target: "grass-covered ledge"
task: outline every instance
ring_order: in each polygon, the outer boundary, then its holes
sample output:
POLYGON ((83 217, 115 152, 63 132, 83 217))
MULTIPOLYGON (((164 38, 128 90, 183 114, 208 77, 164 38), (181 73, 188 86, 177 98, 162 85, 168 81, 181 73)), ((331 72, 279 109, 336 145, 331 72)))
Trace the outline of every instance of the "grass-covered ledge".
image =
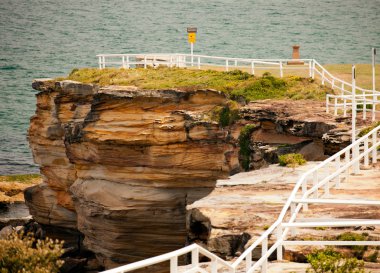
POLYGON ((209 88, 218 90, 227 93, 231 99, 236 99, 242 97, 248 100, 275 99, 301 99, 324 100, 326 93, 334 92, 329 88, 322 86, 311 79, 292 76, 281 78, 273 77, 270 73, 265 73, 261 76, 257 77, 245 72, 237 70, 228 72, 223 72, 211 70, 199 70, 161 67, 156 69, 151 68, 145 69, 140 68, 134 69, 126 69, 108 68, 100 70, 96 68, 90 68, 74 69, 67 78, 58 78, 58 80, 67 79, 87 83, 95 83, 101 86, 112 85, 118 85, 135 86, 145 89, 154 89, 177 88, 186 90, 203 89, 209 88))

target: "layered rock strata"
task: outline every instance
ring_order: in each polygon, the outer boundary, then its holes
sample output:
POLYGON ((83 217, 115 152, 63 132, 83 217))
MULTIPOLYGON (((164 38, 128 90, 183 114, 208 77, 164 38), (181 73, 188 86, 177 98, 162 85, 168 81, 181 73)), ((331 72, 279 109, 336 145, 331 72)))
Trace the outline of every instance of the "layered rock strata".
MULTIPOLYGON (((108 86, 100 88, 96 85, 68 81, 36 80, 32 85, 38 91, 36 115, 32 117, 29 132, 29 140, 35 161, 40 165, 44 183, 26 190, 25 196, 32 215, 39 223, 80 231, 84 236, 84 245, 96 254, 98 261, 107 268, 139 260, 176 249, 186 244, 186 207, 210 194, 214 188, 217 179, 225 178, 242 170, 239 161, 239 135, 245 125, 254 123, 255 127, 250 136, 250 169, 258 169, 276 161, 278 153, 301 152, 309 159, 319 159, 332 152, 327 148, 332 138, 336 146, 348 143, 348 126, 339 124, 331 115, 325 114, 322 103, 306 101, 264 101, 249 104, 239 110, 239 118, 223 128, 213 117, 219 108, 228 108, 229 103, 224 94, 214 90, 142 90, 135 87, 108 86), (331 131, 339 129, 342 135, 338 137, 331 131)), ((225 238, 234 244, 234 252, 239 250, 252 236, 238 233, 225 238)), ((206 216, 222 222, 223 214, 206 216)), ((215 252, 229 256, 230 252, 223 254, 215 245, 215 252)), ((190 206, 192 220, 196 211, 190 206)), ((193 227, 191 232, 204 226, 193 227)), ((190 235, 191 241, 199 237, 190 235)), ((250 197, 255 198, 256 194, 250 192, 250 197)))
POLYGON ((25 195, 30 210, 37 222, 80 230, 84 234, 86 247, 95 252, 103 265, 109 267, 146 258, 184 246, 186 241, 185 216, 185 206, 206 195, 213 189, 216 179, 227 176, 235 169, 239 169, 236 149, 228 140, 228 131, 222 128, 215 122, 204 120, 205 115, 216 106, 223 106, 227 100, 222 93, 211 90, 199 90, 191 92, 176 90, 152 90, 144 91, 131 87, 109 87, 100 89, 96 86, 70 82, 36 81, 33 87, 41 92, 37 96, 37 113, 31 120, 29 139, 35 160, 41 167, 44 183, 27 191, 25 195))

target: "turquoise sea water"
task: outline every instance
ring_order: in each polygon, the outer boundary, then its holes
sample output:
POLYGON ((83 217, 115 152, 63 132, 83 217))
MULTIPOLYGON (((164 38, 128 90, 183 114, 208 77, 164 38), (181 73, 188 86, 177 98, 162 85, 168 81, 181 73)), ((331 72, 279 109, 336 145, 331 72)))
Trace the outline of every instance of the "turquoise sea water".
POLYGON ((370 63, 370 48, 374 46, 380 47, 380 0, 374 0, 292 0, 221 0, 189 0, 185 1, 171 0, 150 1, 146 0, 60 0, 0 0, 0 174, 23 173, 36 172, 26 138, 29 121, 35 110, 35 99, 31 87, 31 81, 35 78, 65 75, 76 67, 97 66, 95 55, 99 53, 189 52, 186 34, 186 26, 198 26, 197 42, 195 48, 196 53, 224 56, 263 58, 287 58, 291 56, 291 44, 301 44, 301 58, 315 58, 323 63, 370 63))

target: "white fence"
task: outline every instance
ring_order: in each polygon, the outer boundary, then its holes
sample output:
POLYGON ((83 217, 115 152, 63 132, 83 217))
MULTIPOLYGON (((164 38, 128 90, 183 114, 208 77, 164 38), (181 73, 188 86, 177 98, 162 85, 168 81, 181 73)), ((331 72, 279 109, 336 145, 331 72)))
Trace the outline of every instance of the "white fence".
MULTIPOLYGON (((271 255, 276 252, 278 261, 283 259, 283 245, 380 245, 380 241, 288 241, 289 232, 293 237, 299 228, 324 227, 350 227, 366 225, 380 225, 380 220, 362 219, 335 219, 328 222, 324 221, 296 221, 301 209, 307 210, 309 204, 340 204, 374 206, 380 206, 380 201, 370 200, 345 200, 329 199, 330 188, 338 186, 343 179, 347 184, 350 173, 358 173, 360 164, 367 166, 378 161, 378 148, 380 144, 380 126, 379 126, 347 147, 305 173, 299 178, 291 194, 284 206, 278 218, 235 262, 231 263, 223 260, 197 244, 191 245, 172 252, 110 270, 104 271, 104 273, 123 273, 165 262, 170 262, 170 273, 179 273, 178 261, 180 256, 191 254, 191 263, 183 273, 208 272, 214 273, 221 272, 235 272, 243 266, 246 273, 252 273, 259 269, 263 273, 267 273, 268 260, 271 255), (210 259, 209 271, 200 267, 199 261, 202 255, 210 259), (261 246, 261 258, 256 261, 252 261, 253 251, 261 246), (276 238, 269 248, 269 237, 276 238)), ((280 76, 283 76, 284 69, 307 69, 310 77, 314 78, 317 73, 323 84, 329 83, 333 89, 337 89, 342 92, 338 95, 328 95, 326 99, 326 111, 333 107, 335 115, 339 114, 338 109, 342 108, 345 116, 352 103, 352 85, 331 75, 326 69, 313 59, 296 60, 304 64, 295 67, 283 65, 293 60, 265 60, 219 57, 201 55, 173 54, 112 54, 110 55, 98 55, 99 61, 99 68, 104 68, 108 65, 117 65, 127 68, 139 66, 144 67, 162 65, 183 67, 194 66, 199 69, 203 66, 221 66, 227 71, 232 68, 250 67, 250 73, 255 74, 255 69, 279 69, 280 76)), ((380 91, 368 90, 358 87, 353 91, 362 93, 355 95, 356 104, 363 105, 363 116, 367 111, 367 105, 371 105, 372 120, 377 112, 376 107, 379 102, 380 91)))
MULTIPOLYGON (((352 105, 351 98, 346 95, 352 95, 352 84, 334 76, 319 63, 314 59, 301 59, 297 60, 291 59, 261 59, 239 58, 199 55, 163 53, 154 53, 152 54, 103 54, 97 55, 100 69, 114 66, 126 68, 132 68, 141 67, 145 68, 150 67, 166 66, 171 67, 191 67, 199 69, 220 67, 222 70, 228 71, 235 69, 247 70, 252 74, 259 70, 264 71, 278 71, 280 76, 283 77, 285 71, 307 71, 308 76, 314 79, 317 76, 321 81, 322 85, 329 85, 332 89, 341 91, 339 95, 328 95, 326 98, 326 112, 334 108, 333 112, 336 116, 340 109, 345 117, 352 105)), ((370 112, 373 122, 376 117, 376 113, 380 113, 376 109, 379 102, 380 91, 355 87, 356 99, 356 103, 359 107, 359 111, 363 111, 363 119, 367 119, 367 113, 370 112), (366 107, 371 104, 370 108, 366 107)))
POLYGON ((305 68, 309 70, 309 76, 312 77, 312 59, 305 59, 297 60, 301 65, 294 66, 296 65, 287 66, 287 62, 292 62, 295 60, 289 59, 258 59, 240 58, 224 57, 201 55, 179 54, 105 54, 97 55, 100 69, 112 66, 123 67, 123 68, 150 67, 156 67, 161 65, 171 67, 193 67, 199 69, 203 67, 220 67, 226 71, 237 69, 248 69, 251 74, 255 74, 255 70, 278 70, 281 77, 283 78, 284 70, 305 70, 305 68))

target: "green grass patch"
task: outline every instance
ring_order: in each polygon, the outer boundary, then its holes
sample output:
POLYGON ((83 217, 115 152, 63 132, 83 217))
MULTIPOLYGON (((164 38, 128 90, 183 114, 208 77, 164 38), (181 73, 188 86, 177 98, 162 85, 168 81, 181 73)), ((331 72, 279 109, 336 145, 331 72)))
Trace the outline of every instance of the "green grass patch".
POLYGON ((295 153, 292 153, 288 154, 281 155, 277 158, 279 158, 279 165, 281 166, 285 166, 294 168, 297 166, 303 165, 307 162, 304 158, 302 154, 295 153))
POLYGON ((176 88, 185 90, 208 89, 215 89, 226 93, 231 99, 236 100, 243 98, 247 100, 278 99, 282 99, 286 98, 295 100, 302 99, 324 100, 327 93, 333 93, 331 89, 326 87, 321 86, 310 79, 291 76, 282 79, 271 76, 269 73, 265 73, 260 77, 256 77, 248 73, 237 70, 226 72, 210 70, 200 70, 177 68, 158 67, 160 68, 146 68, 126 69, 108 68, 104 69, 90 68, 74 69, 67 78, 59 78, 60 81, 64 79, 88 83, 93 83, 102 86, 112 85, 131 86, 136 86, 143 89, 169 89, 176 88))
POLYGON ((34 182, 34 180, 41 177, 40 174, 18 174, 14 175, 0 176, 0 182, 15 182, 26 183, 30 183, 34 182))
POLYGON ((346 257, 330 248, 323 250, 316 250, 306 256, 307 260, 310 264, 311 268, 307 269, 306 273, 365 273, 364 266, 364 261, 353 258, 346 257))
MULTIPOLYGON (((339 241, 365 241, 368 239, 368 235, 366 234, 359 234, 351 232, 345 232, 345 233, 338 235, 336 239, 339 241)), ((354 256, 358 258, 359 259, 363 259, 364 252, 368 249, 368 246, 347 246, 347 248, 352 249, 354 253, 354 256)))

